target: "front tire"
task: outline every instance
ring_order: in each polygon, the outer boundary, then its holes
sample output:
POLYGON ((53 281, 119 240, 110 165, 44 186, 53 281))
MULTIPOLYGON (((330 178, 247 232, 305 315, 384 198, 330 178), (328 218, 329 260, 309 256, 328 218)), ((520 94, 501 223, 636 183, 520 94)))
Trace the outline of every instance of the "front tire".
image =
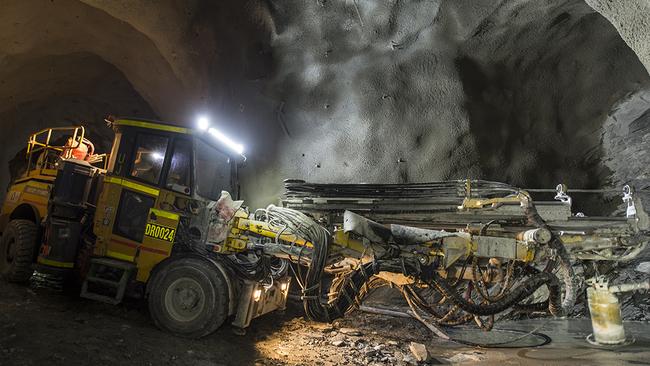
POLYGON ((150 314, 157 327, 183 337, 192 338, 199 338, 210 334, 223 324, 228 314, 229 296, 227 281, 217 267, 205 260, 197 258, 188 257, 173 260, 165 264, 154 276, 148 299, 150 314))
POLYGON ((0 241, 0 275, 9 282, 23 283, 27 283, 33 274, 33 267, 32 267, 38 244, 38 228, 34 222, 27 220, 17 219, 9 222, 4 232, 0 241))

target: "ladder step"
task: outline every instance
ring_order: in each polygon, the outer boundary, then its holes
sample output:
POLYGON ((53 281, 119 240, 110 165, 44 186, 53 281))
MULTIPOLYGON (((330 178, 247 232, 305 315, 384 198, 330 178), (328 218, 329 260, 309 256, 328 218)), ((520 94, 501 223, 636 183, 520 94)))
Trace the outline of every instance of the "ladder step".
POLYGON ((91 258, 90 262, 92 266, 92 264, 96 264, 109 267, 125 270, 131 270, 136 268, 136 265, 134 263, 122 261, 120 260, 108 258, 91 258))
POLYGON ((102 258, 91 258, 89 271, 87 276, 83 283, 80 295, 81 297, 103 302, 115 305, 121 302, 132 274, 137 268, 134 263, 127 262, 104 257, 102 258), (97 272, 98 268, 102 266, 119 270, 121 271, 120 279, 116 281, 111 279, 100 277, 97 272), (89 284, 95 284, 104 286, 104 288, 111 288, 115 289, 115 296, 110 296, 95 292, 96 288, 90 287, 89 289, 89 284))
POLYGON ((115 281, 102 278, 93 276, 89 276, 86 280, 89 282, 97 283, 108 286, 117 288, 120 284, 120 281, 115 281))

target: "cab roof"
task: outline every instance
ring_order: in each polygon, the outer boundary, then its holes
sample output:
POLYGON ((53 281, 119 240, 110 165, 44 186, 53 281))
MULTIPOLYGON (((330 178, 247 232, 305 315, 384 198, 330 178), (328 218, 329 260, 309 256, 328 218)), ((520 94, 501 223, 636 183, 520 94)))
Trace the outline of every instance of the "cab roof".
POLYGON ((119 117, 107 121, 116 126, 123 126, 134 127, 184 134, 193 135, 198 137, 205 142, 227 154, 246 161, 246 156, 230 149, 229 149, 221 144, 216 140, 212 138, 207 138, 206 133, 200 130, 184 127, 169 123, 155 120, 139 118, 119 117))
POLYGON ((138 127, 148 129, 152 129, 166 131, 171 132, 188 134, 192 134, 196 132, 196 130, 164 122, 153 120, 137 118, 118 118, 111 121, 112 124, 118 126, 125 126, 138 127))

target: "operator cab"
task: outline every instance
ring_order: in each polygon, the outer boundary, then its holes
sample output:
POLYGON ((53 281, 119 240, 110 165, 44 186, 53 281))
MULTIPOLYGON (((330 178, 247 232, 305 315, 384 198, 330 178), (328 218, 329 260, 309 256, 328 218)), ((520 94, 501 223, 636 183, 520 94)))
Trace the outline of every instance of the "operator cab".
POLYGON ((81 297, 118 305, 125 296, 146 297, 154 323, 164 329, 190 337, 199 337, 211 333, 231 315, 236 315, 234 326, 247 327, 251 319, 286 305, 288 280, 277 278, 271 286, 241 277, 213 258, 227 248, 246 249, 246 242, 242 240, 227 242, 232 217, 236 214, 247 216, 247 212, 239 210, 242 201, 233 201, 231 195, 238 196, 237 168, 244 160, 243 147, 209 126, 196 130, 153 121, 136 119, 113 119, 108 121, 116 134, 108 162, 105 154, 95 154, 93 144, 84 137, 84 127, 52 128, 38 132, 30 137, 27 153, 28 171, 13 184, 0 216, 0 221, 8 221, 0 245, 0 275, 14 282, 34 281, 45 286, 62 289, 67 279, 79 279, 81 297), (58 133, 71 133, 55 142, 49 141, 58 133))
POLYGON ((244 156, 223 146, 210 136, 200 131, 143 119, 118 119, 111 121, 116 134, 108 166, 108 174, 134 180, 149 186, 153 186, 192 198, 217 201, 222 191, 229 191, 233 197, 237 197, 239 189, 237 174, 239 164, 246 160, 244 156))
POLYGON ((238 194, 237 171, 239 164, 245 160, 244 156, 223 146, 212 136, 201 131, 149 120, 120 118, 109 121, 115 133, 115 137, 106 173, 101 179, 94 223, 94 233, 97 238, 93 255, 133 263, 137 266, 136 280, 145 284, 157 264, 172 255, 173 251, 184 250, 182 245, 173 245, 178 242, 187 243, 192 240, 185 237, 190 231, 204 240, 207 236, 206 224, 202 220, 210 202, 220 199, 222 191, 226 191, 236 198, 238 194))

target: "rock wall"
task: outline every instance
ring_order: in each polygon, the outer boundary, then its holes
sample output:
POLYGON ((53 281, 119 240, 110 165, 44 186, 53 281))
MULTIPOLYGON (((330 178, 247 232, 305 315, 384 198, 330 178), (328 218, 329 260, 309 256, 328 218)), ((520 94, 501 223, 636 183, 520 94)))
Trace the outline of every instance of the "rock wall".
POLYGON ((270 177, 254 187, 255 195, 263 191, 262 202, 278 194, 278 183, 287 176, 321 182, 383 182, 390 183, 477 176, 475 149, 463 103, 463 86, 456 74, 454 62, 457 49, 454 38, 457 34, 449 34, 448 11, 443 10, 440 1, 392 2, 376 1, 354 2, 311 2, 293 1, 284 3, 274 21, 280 25, 271 45, 279 63, 266 92, 278 100, 273 122, 277 151, 268 162, 272 168, 270 177))
POLYGON ((622 1, 600 0, 585 0, 590 6, 610 21, 615 27, 628 46, 635 51, 636 54, 650 73, 650 2, 643 0, 630 0, 622 1))
POLYGON ((637 92, 629 94, 616 103, 608 115, 603 127, 603 139, 604 163, 612 172, 610 177, 613 184, 617 186, 629 184, 636 189, 636 194, 640 195, 646 210, 650 210, 650 152, 648 148, 650 144, 650 89, 644 89, 637 92))
MULTIPOLYGON (((632 50, 626 45, 608 21, 583 3, 578 1, 542 2, 521 4, 506 3, 484 21, 462 47, 462 56, 458 58, 459 71, 467 97, 466 103, 471 123, 471 130, 476 138, 483 175, 490 179, 502 179, 524 187, 552 187, 561 182, 566 183, 569 187, 596 188, 613 184, 611 166, 603 163, 603 125, 614 104, 629 93, 648 87, 650 82, 647 72, 632 50)), ((579 207, 592 215, 595 207, 579 207)))
MULTIPOLYGON (((632 95, 648 88, 646 30, 648 7, 643 1, 632 1, 634 8, 599 0, 520 0, 480 1, 414 0, 329 0, 307 1, 287 0, 202 1, 6 0, 0 12, 0 124, 15 127, 1 137, 4 156, 13 157, 28 131, 81 118, 103 137, 103 117, 108 114, 137 115, 191 125, 198 114, 210 114, 216 126, 246 146, 249 162, 243 173, 243 195, 253 207, 273 202, 281 190, 281 180, 290 177, 322 182, 397 182, 474 177, 503 180, 526 186, 550 186, 562 180, 573 187, 594 187, 628 181, 632 172, 618 173, 620 164, 633 149, 613 149, 605 139, 623 140, 602 129, 610 112, 632 95), (110 79, 119 86, 107 88, 100 84, 110 79)), ((6 187, 8 172, 3 168, 0 184, 6 187)))
POLYGON ((271 43, 278 66, 266 92, 277 100, 273 132, 276 152, 262 166, 271 166, 265 177, 247 188, 247 197, 264 203, 279 193, 277 182, 289 176, 320 182, 407 182, 470 177, 501 180, 528 187, 552 187, 561 181, 573 187, 593 188, 611 184, 611 167, 603 163, 602 127, 612 106, 621 98, 650 85, 647 71, 613 26, 583 1, 513 1, 489 2, 431 1, 354 1, 282 2, 274 17, 276 35, 271 43))

